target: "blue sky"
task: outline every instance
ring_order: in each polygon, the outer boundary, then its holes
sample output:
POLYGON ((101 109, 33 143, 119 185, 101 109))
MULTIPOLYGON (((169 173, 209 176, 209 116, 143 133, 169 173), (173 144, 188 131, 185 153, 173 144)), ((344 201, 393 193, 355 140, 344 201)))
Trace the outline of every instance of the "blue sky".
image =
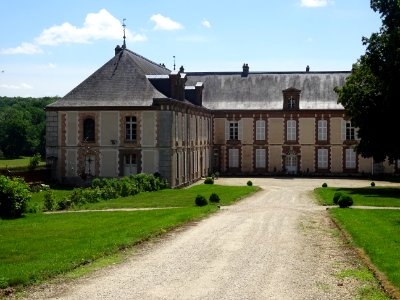
POLYGON ((381 22, 378 14, 371 11, 368 0, 248 0, 244 1, 212 0, 195 1, 187 0, 44 0, 37 1, 24 0, 0 0, 2 13, 0 20, 0 96, 63 96, 113 57, 115 45, 122 44, 122 20, 126 19, 127 48, 159 63, 163 63, 172 70, 175 55, 177 67, 183 65, 186 71, 240 71, 243 63, 248 63, 251 71, 303 71, 308 64, 312 71, 341 70, 350 70, 352 65, 365 51, 361 38, 379 30, 381 22))

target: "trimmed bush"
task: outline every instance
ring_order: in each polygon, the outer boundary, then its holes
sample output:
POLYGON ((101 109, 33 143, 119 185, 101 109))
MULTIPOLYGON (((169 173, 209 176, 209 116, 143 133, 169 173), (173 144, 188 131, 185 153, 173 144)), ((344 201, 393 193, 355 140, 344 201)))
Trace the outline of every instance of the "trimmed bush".
POLYGON ((338 202, 339 207, 342 208, 346 208, 351 206, 352 204, 353 206, 353 200, 350 196, 346 195, 342 195, 339 199, 338 202))
POLYGON ((29 159, 29 162, 28 169, 31 170, 37 169, 36 168, 39 164, 41 160, 41 157, 39 153, 36 153, 34 156, 29 159))
POLYGON ((220 202, 220 198, 216 193, 212 193, 209 198, 209 201, 213 203, 218 203, 220 202))
POLYGON ((370 186, 371 184, 371 187, 375 187, 375 182, 371 182, 370 186))
POLYGON ((343 194, 340 192, 335 192, 334 196, 333 197, 333 203, 337 205, 338 203, 338 201, 343 194))
POLYGON ((323 183, 322 186, 324 188, 328 187, 327 183, 323 183))
POLYGON ((247 181, 247 186, 252 186, 253 184, 251 180, 247 181))
POLYGON ((29 185, 21 178, 9 178, 5 176, 0 176, 0 218, 7 219, 17 218, 22 216, 26 212, 27 208, 27 203, 31 198, 31 194, 29 189, 29 185))
POLYGON ((195 199, 195 204, 198 206, 206 206, 208 203, 205 197, 201 195, 197 195, 195 199))
POLYGON ((214 179, 212 177, 208 177, 204 180, 204 184, 214 184, 214 179))

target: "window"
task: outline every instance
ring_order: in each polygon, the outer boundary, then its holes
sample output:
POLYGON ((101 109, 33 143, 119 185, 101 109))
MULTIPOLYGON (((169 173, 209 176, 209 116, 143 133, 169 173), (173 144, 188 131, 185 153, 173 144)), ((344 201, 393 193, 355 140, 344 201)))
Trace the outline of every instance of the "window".
POLYGON ((296 121, 294 120, 288 120, 287 123, 287 140, 290 141, 296 141, 296 121))
POLYGON ((296 100, 291 96, 292 97, 288 98, 288 103, 287 101, 288 105, 288 109, 295 109, 296 107, 296 100))
POLYGON ((266 166, 266 150, 264 149, 256 149, 256 168, 265 168, 266 166))
POLYGON ((125 137, 126 141, 135 141, 137 137, 137 126, 136 117, 131 116, 127 116, 129 117, 126 117, 126 126, 125 137))
POLYGON ((83 137, 84 141, 89 142, 94 142, 95 140, 95 122, 92 118, 88 118, 84 120, 83 127, 84 127, 83 130, 84 135, 83 137))
POLYGON ((257 120, 256 123, 256 140, 265 140, 265 121, 263 120, 257 120))
POLYGON ((232 140, 238 140, 238 135, 239 129, 238 122, 230 122, 229 125, 229 139, 232 140))
POLYGON ((350 121, 346 121, 346 140, 354 140, 355 138, 355 129, 352 125, 350 121))
POLYGON ((327 121, 325 120, 319 120, 318 123, 318 140, 321 141, 327 141, 327 121))
POLYGON ((229 168, 238 168, 239 166, 239 149, 229 149, 229 168))
POLYGON ((136 174, 137 172, 137 158, 136 154, 125 154, 124 157, 124 176, 128 176, 132 174, 136 174))
POLYGON ((327 169, 328 167, 328 149, 318 149, 318 168, 321 169, 327 169))
POLYGON ((352 149, 346 149, 345 156, 345 165, 347 169, 355 169, 356 167, 356 154, 354 150, 352 149))

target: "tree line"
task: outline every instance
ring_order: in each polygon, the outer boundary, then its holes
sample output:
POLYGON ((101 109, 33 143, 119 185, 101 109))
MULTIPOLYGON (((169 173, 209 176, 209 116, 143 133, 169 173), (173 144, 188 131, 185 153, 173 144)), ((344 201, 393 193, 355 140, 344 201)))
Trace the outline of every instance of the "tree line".
POLYGON ((17 158, 23 156, 30 156, 38 153, 43 157, 45 154, 45 136, 46 124, 44 107, 49 104, 57 101, 60 97, 27 98, 19 97, 0 97, 0 154, 6 158, 17 158))

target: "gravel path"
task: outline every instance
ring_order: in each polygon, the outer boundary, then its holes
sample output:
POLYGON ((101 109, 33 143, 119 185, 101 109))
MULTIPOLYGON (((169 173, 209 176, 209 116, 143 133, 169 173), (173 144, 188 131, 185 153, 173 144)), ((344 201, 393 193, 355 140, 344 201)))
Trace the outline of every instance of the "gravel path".
MULTIPOLYGON (((351 299, 355 297, 360 283, 348 278, 341 279, 334 275, 344 269, 353 268, 355 261, 354 254, 341 243, 324 207, 317 206, 313 201, 310 191, 325 182, 330 186, 367 186, 370 182, 357 180, 315 179, 252 179, 254 184, 261 186, 263 190, 232 206, 222 208, 220 212, 191 226, 187 226, 182 230, 176 230, 153 244, 148 244, 122 264, 106 268, 96 273, 65 286, 31 294, 29 298, 68 299, 351 299)), ((218 184, 244 185, 248 179, 218 179, 218 184)))

